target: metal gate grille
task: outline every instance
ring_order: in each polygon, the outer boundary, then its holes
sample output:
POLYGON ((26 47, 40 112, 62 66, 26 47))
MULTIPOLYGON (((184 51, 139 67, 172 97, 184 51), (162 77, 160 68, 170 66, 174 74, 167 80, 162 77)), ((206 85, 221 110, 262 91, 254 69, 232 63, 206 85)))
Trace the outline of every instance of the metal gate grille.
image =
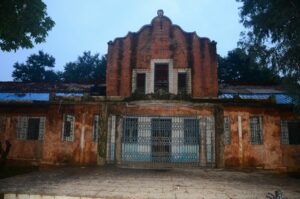
POLYGON ((186 166, 214 166, 215 155, 214 154, 214 140, 215 136, 214 127, 214 121, 213 117, 157 117, 135 116, 125 116, 123 119, 123 129, 121 145, 121 161, 123 165, 133 166, 154 167, 170 167, 183 165, 186 166))

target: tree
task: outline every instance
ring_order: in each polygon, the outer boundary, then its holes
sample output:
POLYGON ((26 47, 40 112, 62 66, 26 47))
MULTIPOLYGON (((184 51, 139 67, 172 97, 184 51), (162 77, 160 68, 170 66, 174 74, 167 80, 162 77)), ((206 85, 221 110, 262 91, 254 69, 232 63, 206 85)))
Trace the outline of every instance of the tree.
MULTIPOLYGON (((295 0, 236 0, 242 3, 242 5, 240 9, 241 21, 248 31, 243 33, 243 37, 240 44, 249 51, 256 53, 257 59, 261 64, 265 64, 274 68, 283 76, 288 78, 288 80, 283 82, 288 82, 287 87, 300 88, 300 11, 300 0, 295 0)), ((300 99, 299 92, 296 98, 300 99)))
POLYGON ((295 77, 296 76, 292 76, 288 75, 290 76, 286 76, 283 81, 285 83, 283 84, 288 93, 291 98, 292 96, 293 103, 296 105, 294 110, 297 114, 299 117, 300 120, 300 89, 299 78, 295 77))
POLYGON ((102 56, 100 60, 100 64, 97 65, 95 69, 94 78, 97 81, 95 82, 104 83, 106 82, 106 76, 107 60, 107 56, 105 55, 103 56, 102 56))
POLYGON ((63 74, 64 81, 71 82, 82 82, 80 83, 86 82, 99 83, 103 83, 105 82, 106 72, 106 65, 107 63, 106 56, 102 56, 100 60, 99 55, 99 54, 92 55, 90 51, 86 52, 84 52, 83 55, 78 57, 77 61, 73 62, 70 62, 65 65, 64 70, 65 70, 63 74))
POLYGON ((44 51, 39 51, 38 54, 34 54, 28 57, 26 63, 15 63, 13 67, 14 67, 14 70, 12 76, 14 79, 14 81, 31 82, 55 82, 60 80, 60 76, 61 76, 59 72, 56 72, 51 69, 47 69, 50 68, 54 68, 55 66, 55 58, 48 54, 43 52, 44 51))
POLYGON ((219 75, 219 82, 227 84, 245 84, 266 85, 266 84, 270 85, 279 84, 280 82, 280 78, 275 71, 265 66, 261 65, 257 62, 255 57, 248 53, 244 50, 240 48, 237 48, 227 53, 229 54, 223 58, 219 56, 219 67, 218 71, 219 75))
POLYGON ((47 35, 54 25, 54 21, 47 15, 46 9, 46 5, 40 0, 0 0, 0 46, 1 50, 6 51, 16 50, 19 48, 32 48, 34 43, 36 44, 44 42, 47 35))

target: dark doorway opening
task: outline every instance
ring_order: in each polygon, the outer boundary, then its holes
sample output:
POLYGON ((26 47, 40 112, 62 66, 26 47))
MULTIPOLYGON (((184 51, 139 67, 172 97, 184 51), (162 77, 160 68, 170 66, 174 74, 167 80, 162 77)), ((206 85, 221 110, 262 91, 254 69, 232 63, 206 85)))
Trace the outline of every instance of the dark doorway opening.
POLYGON ((170 119, 157 118, 153 118, 151 122, 151 132, 152 150, 151 148, 152 156, 152 161, 155 162, 170 162, 171 157, 171 153, 172 127, 172 120, 170 119))

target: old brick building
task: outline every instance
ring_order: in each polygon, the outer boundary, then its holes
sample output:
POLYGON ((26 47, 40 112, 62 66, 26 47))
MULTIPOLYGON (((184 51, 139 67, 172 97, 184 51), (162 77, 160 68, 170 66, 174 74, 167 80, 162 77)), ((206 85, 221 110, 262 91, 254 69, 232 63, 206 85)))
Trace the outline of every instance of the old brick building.
POLYGON ((74 84, 0 83, 1 141, 9 140, 12 145, 8 158, 12 162, 19 161, 41 164, 103 164, 110 163, 122 166, 145 167, 168 167, 187 166, 214 167, 231 167, 240 168, 255 167, 280 170, 296 170, 300 168, 299 122, 293 117, 291 101, 280 88, 272 87, 218 85, 216 43, 206 38, 199 37, 195 32, 191 33, 184 32, 179 26, 175 25, 160 10, 150 24, 144 26, 137 32, 129 32, 125 37, 116 39, 108 43, 108 59, 106 89, 106 96, 96 96, 90 91, 95 90, 93 85, 74 84))
POLYGON ((186 33, 178 25, 173 25, 170 19, 162 15, 155 17, 150 24, 143 27, 136 33, 129 32, 127 36, 123 38, 117 38, 114 42, 109 42, 108 57, 107 93, 108 96, 118 96, 127 97, 131 95, 135 90, 139 81, 135 81, 137 77, 141 81, 145 81, 145 94, 155 93, 160 86, 165 88, 160 88, 171 94, 179 94, 177 83, 184 82, 188 93, 194 98, 217 98, 218 93, 216 43, 211 41, 207 38, 201 38, 195 33, 186 33), (157 85, 165 81, 166 85, 157 85), (158 78, 158 82, 154 81, 158 78))

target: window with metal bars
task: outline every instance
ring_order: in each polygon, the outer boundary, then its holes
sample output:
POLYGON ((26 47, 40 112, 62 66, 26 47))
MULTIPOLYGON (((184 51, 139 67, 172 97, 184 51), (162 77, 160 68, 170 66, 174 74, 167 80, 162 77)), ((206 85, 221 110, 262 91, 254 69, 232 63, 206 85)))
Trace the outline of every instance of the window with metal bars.
POLYGON ((155 71, 154 88, 155 92, 169 92, 169 69, 168 64, 155 64, 155 71))
POLYGON ((19 117, 17 118, 16 135, 17 139, 22 140, 43 140, 44 135, 45 123, 45 117, 19 117))
POLYGON ((167 138, 171 137, 172 127, 172 120, 167 118, 152 118, 151 123, 151 125, 152 137, 157 138, 167 138))
POLYGON ((262 123, 262 117, 255 116, 251 116, 253 117, 250 117, 250 140, 251 144, 263 144, 263 140, 262 123))
POLYGON ((185 73, 178 73, 178 83, 177 81, 178 89, 178 94, 186 94, 187 92, 187 74, 185 73))
POLYGON ((124 132, 123 139, 124 143, 137 143, 138 139, 138 118, 125 118, 124 121, 124 132))
POLYGON ((231 144, 231 137, 230 124, 230 120, 229 116, 225 116, 227 117, 224 117, 224 144, 228 145, 231 144))
POLYGON ((63 129, 62 140, 65 141, 73 141, 74 137, 74 131, 75 117, 73 115, 65 114, 63 120, 63 129))
POLYGON ((199 120, 197 119, 184 119, 184 143, 187 144, 199 144, 199 120))
POLYGON ((98 115, 94 115, 93 120, 93 126, 92 139, 94 143, 96 143, 98 139, 98 136, 100 132, 100 126, 99 124, 100 120, 100 116, 98 115))
POLYGON ((146 74, 144 73, 137 73, 136 80, 136 90, 138 93, 145 94, 146 82, 146 74))
POLYGON ((285 120, 281 121, 281 143, 284 144, 299 145, 300 143, 300 121, 290 121, 285 120))
POLYGON ((40 119, 38 118, 29 118, 28 120, 27 139, 32 140, 38 140, 39 135, 39 131, 40 119))

